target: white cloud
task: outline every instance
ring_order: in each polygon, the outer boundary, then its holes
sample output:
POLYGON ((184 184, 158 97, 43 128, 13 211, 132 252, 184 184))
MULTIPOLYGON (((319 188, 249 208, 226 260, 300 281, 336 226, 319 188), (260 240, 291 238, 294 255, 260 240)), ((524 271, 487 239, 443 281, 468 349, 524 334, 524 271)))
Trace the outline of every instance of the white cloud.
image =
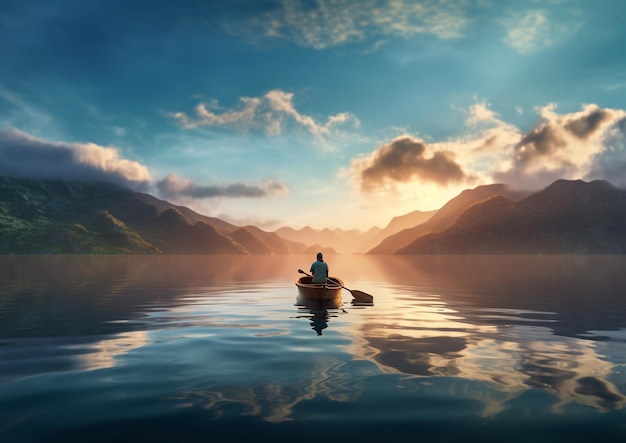
POLYGON ((0 175, 29 178, 74 180, 93 182, 112 182, 132 189, 145 191, 153 185, 161 196, 182 202, 189 202, 213 198, 235 199, 246 198, 259 199, 286 195, 290 191, 284 184, 268 179, 257 185, 241 183, 231 183, 216 185, 202 185, 172 174, 161 180, 155 181, 147 167, 141 163, 123 158, 117 148, 104 147, 91 143, 52 142, 40 139, 15 129, 0 130, 0 175))
POLYGON ((240 100, 240 106, 236 109, 226 110, 220 113, 219 112, 222 108, 216 100, 213 100, 209 103, 201 103, 196 106, 195 110, 196 118, 192 118, 181 112, 170 114, 171 117, 175 119, 186 128, 193 128, 199 126, 227 126, 229 125, 243 127, 248 127, 253 124, 258 108, 261 103, 260 98, 254 98, 242 97, 240 100))
POLYGON ((112 147, 104 147, 91 143, 81 143, 51 142, 39 139, 15 129, 0 130, 0 174, 23 177, 40 178, 59 178, 89 181, 107 181, 134 188, 141 188, 147 185, 152 178, 147 167, 138 162, 122 158, 119 151, 112 147))
POLYGON ((475 125, 482 122, 495 123, 499 124, 502 123, 495 112, 491 110, 487 102, 483 102, 481 103, 476 103, 470 107, 469 112, 469 116, 466 122, 469 125, 475 125))
POLYGON ((358 127, 359 121, 353 114, 344 112, 328 116, 325 121, 319 121, 311 116, 303 114, 296 109, 293 102, 295 94, 279 90, 272 90, 260 97, 242 97, 238 107, 231 109, 224 109, 214 100, 208 104, 200 103, 195 110, 195 116, 190 116, 181 112, 168 114, 186 128, 194 128, 200 126, 209 126, 230 127, 242 130, 250 130, 256 128, 260 128, 273 135, 280 134, 290 122, 306 130, 319 139, 323 139, 339 126, 350 123, 358 127))
POLYGON ((328 135, 333 127, 352 121, 358 124, 358 120, 349 113, 345 112, 329 116, 325 123, 319 123, 309 116, 301 114, 296 110, 293 104, 293 94, 278 90, 274 90, 267 93, 264 97, 268 100, 272 110, 279 114, 284 114, 293 118, 293 120, 313 134, 319 136, 328 135))
POLYGON ((551 104, 536 110, 542 121, 525 133, 513 125, 505 122, 491 109, 488 103, 482 102, 470 106, 466 122, 469 132, 464 136, 437 142, 427 142, 412 135, 403 135, 379 146, 369 155, 352 160, 351 169, 342 171, 365 195, 405 198, 408 194, 423 195, 426 188, 432 193, 439 193, 446 189, 461 190, 469 184, 475 185, 501 182, 518 189, 533 190, 546 186, 556 179, 606 179, 618 185, 626 184, 625 142, 626 138, 626 111, 600 107, 594 104, 584 105, 579 112, 556 114, 556 106, 551 104))
POLYGON ((468 21, 465 15, 465 2, 457 0, 424 0, 420 1, 406 0, 318 0, 314 3, 304 0, 280 0, 269 12, 255 16, 245 22, 245 28, 241 26, 231 30, 239 33, 244 32, 250 35, 284 39, 295 42, 300 45, 320 49, 363 41, 371 37, 379 40, 372 44, 377 47, 383 39, 390 37, 409 37, 421 34, 429 34, 444 39, 460 37, 468 21))
MULTIPOLYGON (((513 154, 508 165, 502 169, 493 172, 494 178, 519 187, 534 188, 545 186, 554 180, 562 178, 571 179, 584 178, 594 171, 598 178, 602 178, 598 172, 599 165, 603 162, 602 157, 609 149, 609 139, 616 140, 615 133, 623 134, 626 111, 607 108, 601 108, 594 104, 583 105, 581 111, 560 115, 555 112, 556 105, 551 104, 537 110, 543 121, 530 131, 523 135, 513 147, 513 154)), ((615 147, 623 154, 624 145, 615 147)))
POLYGON ((506 28, 507 32, 504 42, 518 51, 523 54, 531 53, 558 44, 574 35, 581 27, 580 23, 575 22, 570 19, 567 23, 561 22, 553 16, 549 16, 547 11, 543 10, 534 10, 514 14, 508 19, 502 21, 503 26, 506 28))

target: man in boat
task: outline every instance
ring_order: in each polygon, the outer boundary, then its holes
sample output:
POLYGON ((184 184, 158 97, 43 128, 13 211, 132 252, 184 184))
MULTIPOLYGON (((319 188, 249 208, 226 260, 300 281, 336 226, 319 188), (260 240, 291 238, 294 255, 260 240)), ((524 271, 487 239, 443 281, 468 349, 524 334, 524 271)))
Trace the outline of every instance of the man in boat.
POLYGON ((316 261, 312 263, 310 270, 313 276, 312 283, 325 283, 328 278, 329 273, 329 269, 327 263, 323 261, 323 256, 321 252, 318 252, 316 261))

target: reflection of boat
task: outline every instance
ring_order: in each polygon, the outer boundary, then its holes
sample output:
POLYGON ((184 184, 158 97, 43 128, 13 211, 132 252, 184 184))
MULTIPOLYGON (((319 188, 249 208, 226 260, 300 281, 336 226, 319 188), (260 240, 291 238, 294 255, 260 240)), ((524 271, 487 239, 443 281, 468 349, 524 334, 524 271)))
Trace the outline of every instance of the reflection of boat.
POLYGON ((307 275, 301 277, 296 280, 296 287, 297 285, 299 295, 304 298, 314 300, 333 300, 341 298, 341 291, 344 283, 338 278, 334 277, 329 277, 325 283, 312 283, 312 277, 307 275))
POLYGON ((329 309, 338 309, 343 306, 343 302, 340 296, 330 299, 313 299, 305 297, 299 294, 296 299, 295 305, 300 308, 304 308, 312 313, 315 313, 321 311, 325 311, 329 309))
POLYGON ((312 329, 316 331, 318 335, 322 335, 322 331, 328 327, 328 311, 320 311, 322 312, 317 312, 312 315, 310 324, 312 329))
POLYGON ((297 305, 299 314, 296 318, 305 318, 309 320, 311 328, 317 332, 317 335, 322 335, 322 331, 328 327, 328 322, 331 317, 337 317, 338 310, 342 305, 342 301, 340 295, 333 299, 313 299, 305 297, 299 294, 296 301, 296 307, 297 305))

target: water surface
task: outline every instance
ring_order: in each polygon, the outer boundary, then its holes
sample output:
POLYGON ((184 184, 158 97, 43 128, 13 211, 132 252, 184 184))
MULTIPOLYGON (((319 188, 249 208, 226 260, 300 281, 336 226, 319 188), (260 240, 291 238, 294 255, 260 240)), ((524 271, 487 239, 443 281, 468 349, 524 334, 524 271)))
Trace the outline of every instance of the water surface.
POLYGON ((371 305, 355 304, 347 290, 340 305, 313 305, 298 299, 295 284, 298 268, 307 269, 314 257, 292 256, 248 257, 214 256, 52 257, 0 257, 0 434, 2 442, 143 441, 354 441, 458 441, 469 437, 489 441, 622 441, 626 431, 626 290, 626 258, 599 256, 525 256, 404 257, 329 256, 331 274, 341 277, 348 288, 362 290, 376 297, 371 305))

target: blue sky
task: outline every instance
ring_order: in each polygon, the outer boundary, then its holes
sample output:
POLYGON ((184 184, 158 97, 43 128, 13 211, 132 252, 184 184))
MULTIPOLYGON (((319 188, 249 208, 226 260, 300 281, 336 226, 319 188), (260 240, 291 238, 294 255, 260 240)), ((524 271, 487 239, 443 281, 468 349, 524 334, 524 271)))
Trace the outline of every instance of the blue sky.
POLYGON ((383 228, 391 218, 418 209, 435 210, 464 189, 500 181, 519 189, 539 189, 557 178, 604 179, 626 187, 624 135, 626 131, 626 2, 609 0, 464 0, 258 1, 66 0, 44 1, 0 0, 0 174, 113 181, 239 225, 254 224, 269 231, 284 225, 367 229, 375 224, 383 228))

